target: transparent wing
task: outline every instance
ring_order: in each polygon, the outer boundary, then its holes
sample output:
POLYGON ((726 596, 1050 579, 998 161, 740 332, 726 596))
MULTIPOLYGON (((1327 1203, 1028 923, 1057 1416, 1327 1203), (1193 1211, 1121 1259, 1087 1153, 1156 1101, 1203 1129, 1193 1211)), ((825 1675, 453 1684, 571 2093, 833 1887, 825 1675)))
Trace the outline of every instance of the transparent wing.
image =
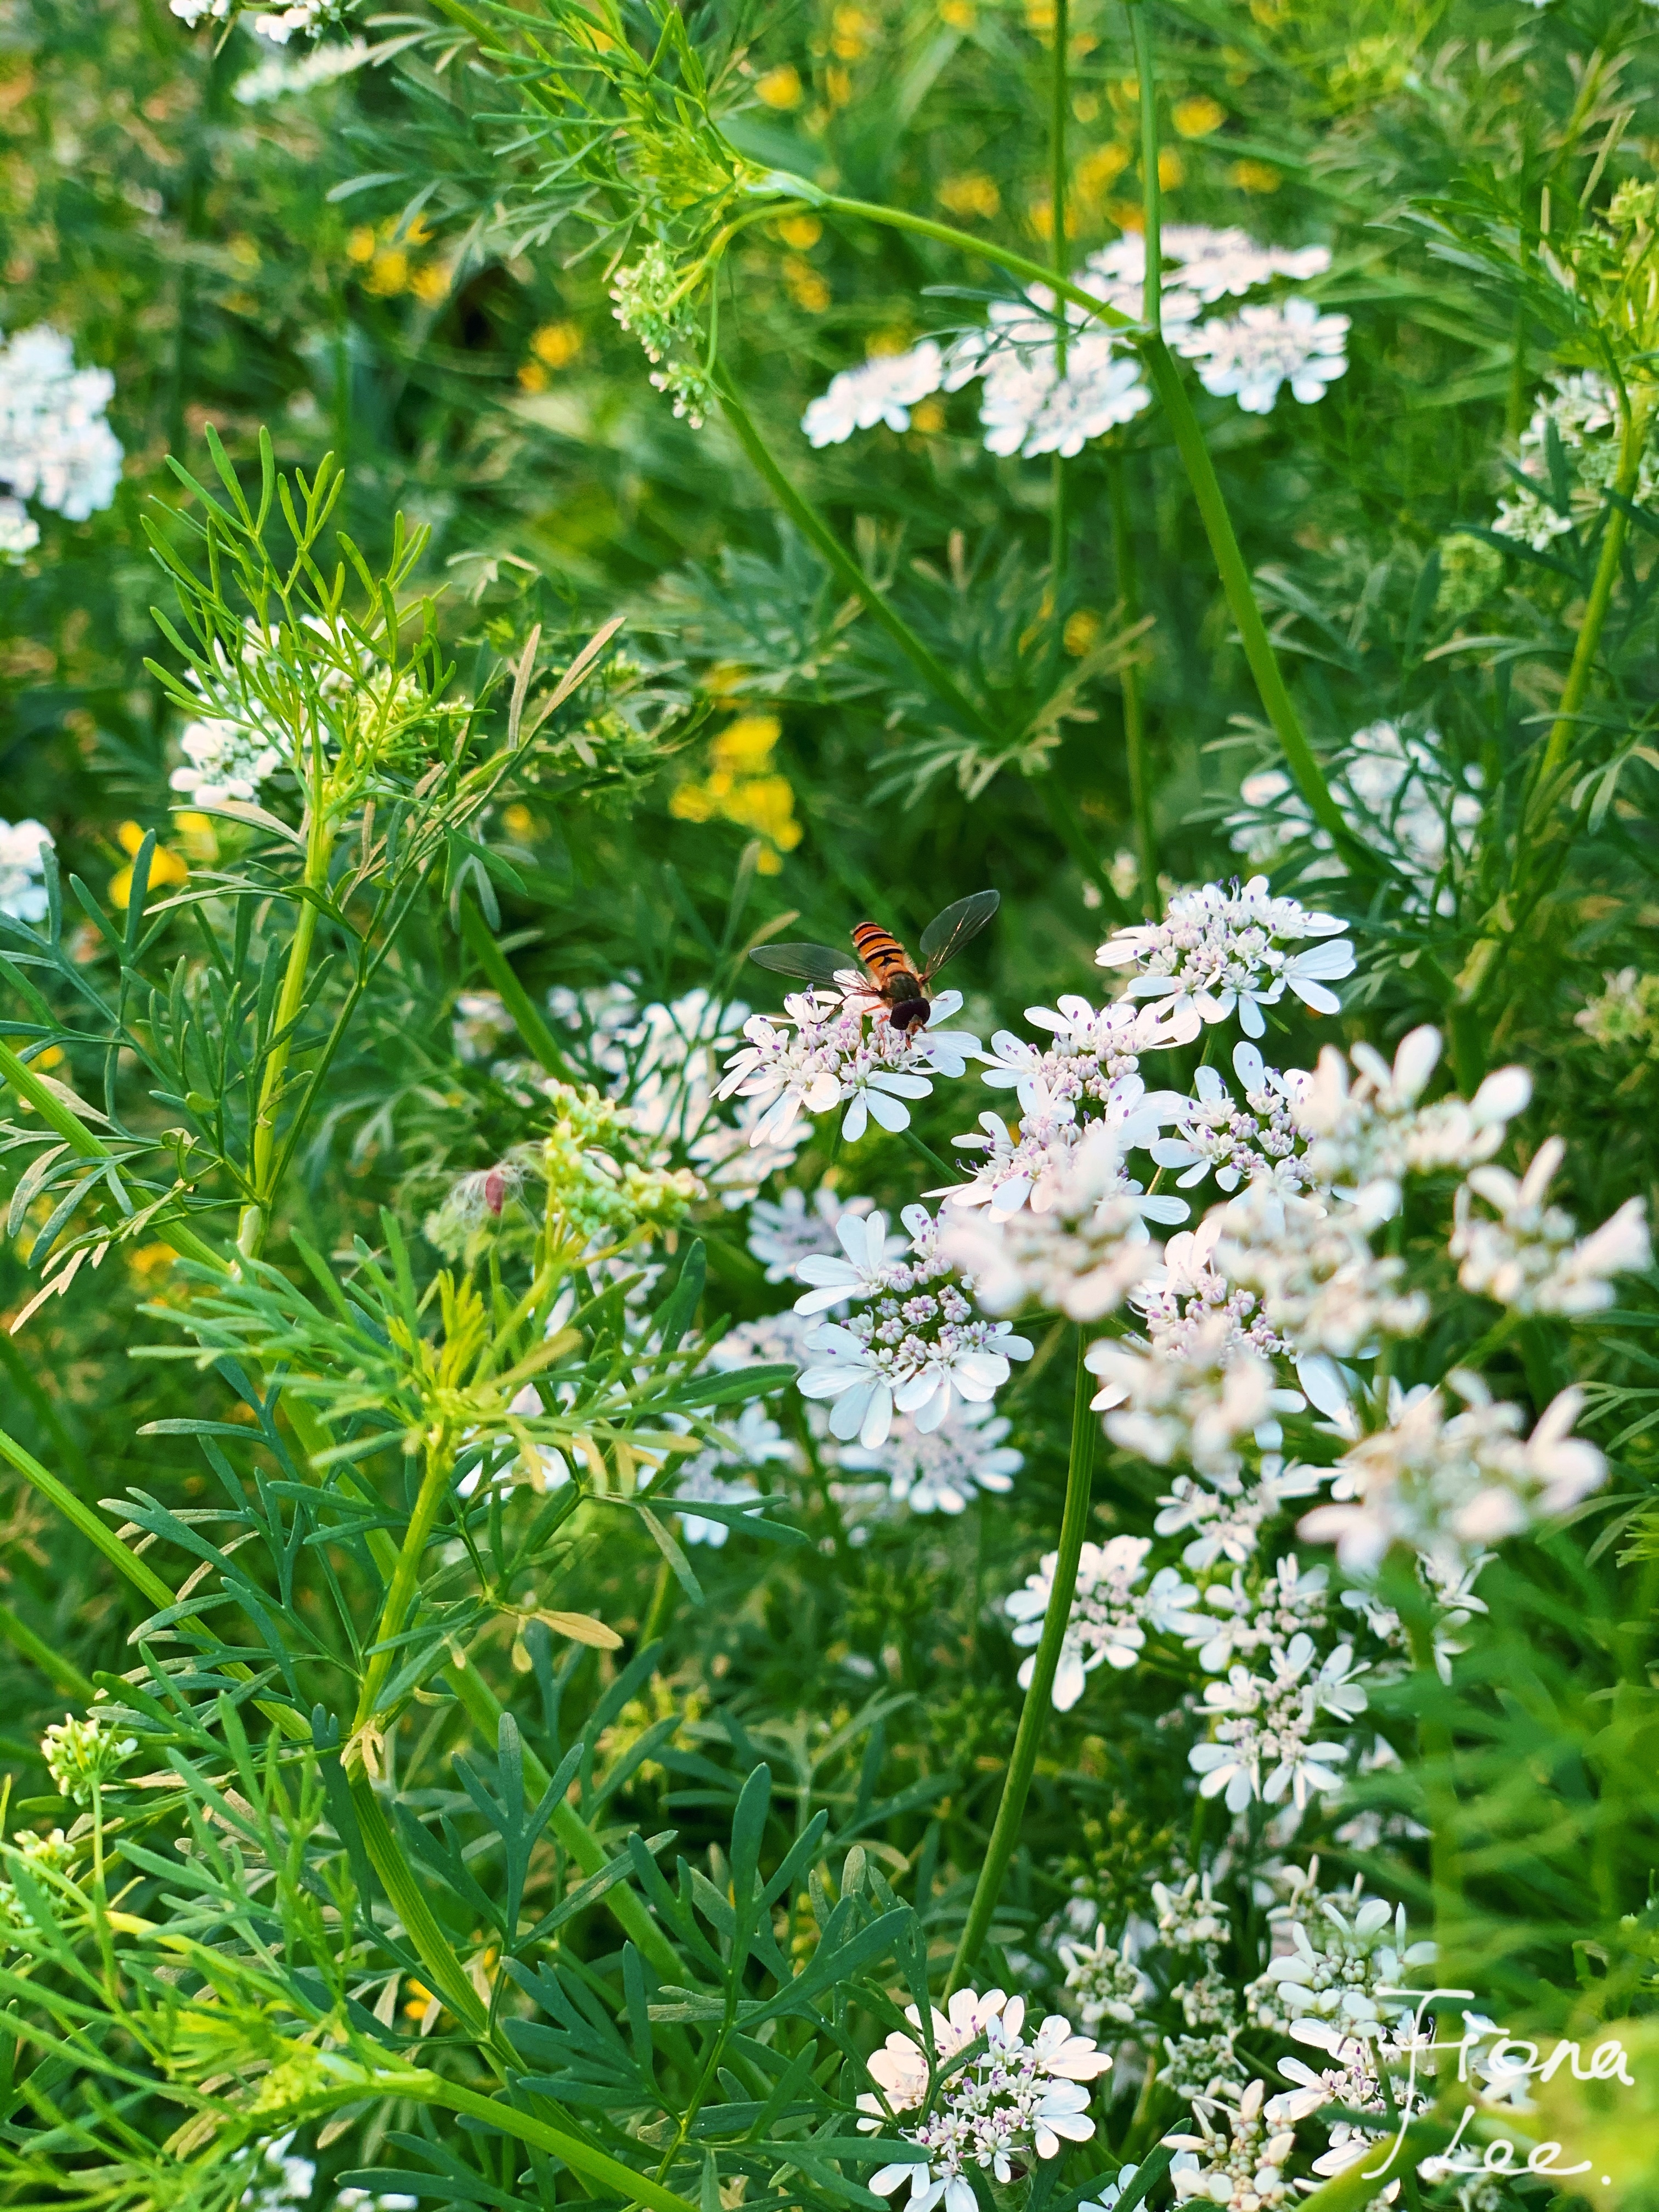
POLYGON ((993 889, 973 894, 945 908, 928 925, 919 941, 924 980, 930 979, 989 922, 1000 907, 1000 892, 993 889))
POLYGON ((833 985, 838 973, 857 970, 859 963, 855 954, 811 943, 769 944, 754 948, 748 957, 764 969, 820 984, 833 985))

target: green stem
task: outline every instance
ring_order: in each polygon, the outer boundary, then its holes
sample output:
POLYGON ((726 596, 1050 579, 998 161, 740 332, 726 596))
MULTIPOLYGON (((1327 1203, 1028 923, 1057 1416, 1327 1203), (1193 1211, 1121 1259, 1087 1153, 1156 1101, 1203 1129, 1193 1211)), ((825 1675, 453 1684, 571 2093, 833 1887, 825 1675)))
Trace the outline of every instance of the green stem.
POLYGON ((947 1183, 955 1183, 958 1175, 919 1136, 912 1127, 908 1125, 900 1133, 909 1147, 933 1171, 943 1176, 947 1183))
MULTIPOLYGON (((1050 125, 1050 161, 1053 270, 1057 285, 1064 284, 1069 276, 1066 221, 1066 117, 1068 94, 1068 0, 1055 0, 1054 42, 1050 125)), ((1066 501, 1066 464, 1057 452, 1051 463, 1050 586, 1056 632, 1064 622, 1061 601, 1068 552, 1066 501)), ((1067 362, 1067 331, 1063 312, 1056 324, 1055 361, 1058 375, 1065 377, 1067 362)))
MULTIPOLYGON (((1452 1768, 1453 1746, 1449 1728, 1425 1710, 1418 1724, 1419 1748, 1423 1765, 1431 1832, 1430 1859, 1437 1971, 1453 1979, 1462 1901, 1457 1839, 1458 1802, 1452 1768)), ((1428 1595, 1417 1582, 1414 1559, 1406 1563, 1415 1586, 1409 1606, 1404 1609, 1413 1661, 1425 1700, 1432 1698, 1441 1687, 1434 1654, 1432 1615, 1428 1595)))
POLYGON ((380 2086, 389 2097, 404 2097, 449 2109, 551 2154, 587 2180, 599 2184, 602 2193, 627 2203, 652 2207, 652 2212, 696 2212, 693 2205, 655 2180, 630 2168, 581 2139, 522 2112, 502 2099, 488 2097, 438 2074, 423 2070, 412 2074, 389 2075, 380 2086))
POLYGON ((303 889, 314 896, 301 898, 284 975, 273 1018, 274 1043, 266 1061, 256 1113, 250 1160, 251 1201, 243 1208, 238 1228, 237 1246, 245 1257, 257 1258, 267 1236, 275 1193, 273 1170, 276 1155, 276 1122, 295 1027, 301 1012, 320 899, 326 892, 333 840, 322 815, 313 812, 308 832, 303 889))
POLYGON ((1628 509, 1619 502, 1633 497, 1654 404, 1651 393, 1640 392, 1628 403, 1621 431, 1620 459, 1613 489, 1618 498, 1610 501, 1601 551, 1571 665, 1534 782, 1531 827, 1534 834, 1555 802, 1555 786, 1567 759, 1577 715, 1588 691, 1619 572, 1628 527, 1628 509))
POLYGON ((717 380, 722 405, 749 458, 783 507, 835 573, 906 654, 938 696, 974 731, 1000 745, 1006 734, 968 698, 923 641, 893 609, 817 512, 782 473, 743 405, 728 378, 721 372, 717 380))
POLYGON ((1161 179, 1155 62, 1143 0, 1125 0, 1136 68, 1139 100, 1145 257, 1141 318, 1156 339, 1162 335, 1161 179))
POLYGON ((380 1694, 398 1655, 391 1646, 404 1630, 418 1587, 422 1561, 441 1510, 450 1494, 454 1455, 447 1436, 441 1432, 426 1445, 426 1462, 415 1504, 373 1639, 377 1647, 364 1678, 353 1726, 354 1735, 369 1723, 377 1711, 380 1694))
POLYGON ((1092 1473, 1099 1426, 1090 1407, 1094 1385, 1084 1362, 1087 1343, 1079 1329, 1070 1457, 1055 1571, 1041 1638, 994 1827, 947 1982, 947 1996, 963 1984, 986 1940, 1008 1865, 1016 1848, 1043 1730, 1052 1709, 1052 1691, 1069 1619, 1091 1505, 1092 1473))
MULTIPOLYGON (((1160 912, 1155 833, 1152 807, 1152 776, 1146 742, 1138 664, 1129 659, 1120 672, 1125 744, 1133 826, 1144 918, 1157 919, 1160 912)), ((1114 452, 1108 459, 1115 560, 1118 595, 1126 621, 1132 626, 1139 615, 1139 599, 1127 481, 1127 463, 1121 452, 1114 452)))

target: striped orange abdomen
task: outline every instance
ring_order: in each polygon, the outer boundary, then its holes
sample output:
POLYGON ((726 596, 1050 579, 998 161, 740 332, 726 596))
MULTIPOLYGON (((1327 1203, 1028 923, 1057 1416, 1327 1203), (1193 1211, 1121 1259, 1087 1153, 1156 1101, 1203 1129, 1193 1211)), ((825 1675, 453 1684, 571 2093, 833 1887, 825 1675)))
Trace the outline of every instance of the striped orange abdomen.
POLYGON ((867 921, 857 925, 851 933, 853 943, 878 987, 884 988, 900 977, 914 977, 915 972, 908 953, 896 938, 882 926, 867 921))

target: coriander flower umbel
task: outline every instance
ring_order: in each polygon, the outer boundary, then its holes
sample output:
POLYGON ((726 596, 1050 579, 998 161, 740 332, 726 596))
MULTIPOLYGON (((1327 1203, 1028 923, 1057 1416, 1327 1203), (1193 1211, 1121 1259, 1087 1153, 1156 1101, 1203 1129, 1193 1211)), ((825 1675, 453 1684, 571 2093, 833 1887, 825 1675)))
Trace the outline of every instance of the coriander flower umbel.
POLYGON ((833 1252, 839 1222, 845 1214, 856 1218, 870 1212, 873 1201, 861 1196, 843 1201, 830 1182, 824 1181, 810 1198, 797 1188, 786 1188, 776 1202, 757 1198, 750 1206, 747 1246, 752 1256, 766 1263, 765 1280, 775 1283, 792 1279, 799 1261, 811 1255, 833 1252))
POLYGON ((954 1406, 939 1427, 924 1432, 906 1415, 899 1414, 884 1443, 870 1450, 854 1445, 841 1449, 837 1463, 842 1471, 880 1474, 888 1479, 891 1499, 917 1513, 960 1514, 976 1496, 1006 1494, 1024 1463, 1024 1454, 1004 1443, 1012 1425, 1006 1417, 994 1414, 988 1402, 964 1400, 954 1406))
POLYGON ((929 339, 902 354, 873 356, 859 366, 836 374, 826 391, 808 405, 800 425, 814 448, 842 442, 856 430, 869 429, 880 422, 896 433, 909 428, 911 406, 939 390, 943 374, 943 358, 939 345, 929 339))
POLYGON ((1108 1942, 1104 1921, 1097 1924, 1091 1942, 1061 1940, 1057 1951, 1066 1972, 1066 1988, 1086 2028, 1094 2028, 1105 2018, 1122 2026, 1133 2026, 1142 2005, 1153 1995, 1152 1985, 1130 1957, 1127 1939, 1116 1947, 1108 1942))
POLYGON ((1149 1212, 1166 1218, 1172 1205, 1185 1217, 1186 1201, 1148 1199, 1124 1169, 1118 1131, 1109 1123, 1093 1123, 1060 1157, 1045 1187, 1043 1211, 965 1210, 961 1194, 945 1212, 942 1249, 973 1277, 980 1300, 991 1312, 1008 1313, 1028 1303, 1057 1308, 1075 1321, 1091 1322, 1114 1310, 1158 1259, 1145 1223, 1149 1212))
MULTIPOLYGON (((1325 273, 1332 260, 1329 248, 1319 244, 1295 250, 1260 245, 1238 228, 1217 230, 1206 226, 1176 224, 1164 228, 1160 243, 1166 264, 1165 282, 1193 292, 1206 305, 1228 295, 1243 294, 1281 276, 1300 283, 1325 273)), ((1144 240, 1140 261, 1144 271, 1144 240)))
POLYGON ((1368 1576, 1396 1543, 1420 1553, 1443 1578, 1455 1580, 1480 1550, 1543 1519, 1568 1510, 1606 1480, 1606 1461, 1595 1446, 1570 1434, 1583 1399, 1577 1388, 1564 1390, 1552 1401, 1523 1443, 1522 1408, 1494 1399, 1480 1376, 1455 1370, 1445 1380, 1462 1407, 1449 1415, 1441 1389, 1424 1384, 1404 1395, 1389 1426, 1353 1445, 1335 1468, 1331 1498, 1303 1517, 1298 1532, 1310 1541, 1335 1543, 1340 1563, 1348 1572, 1368 1576))
POLYGON ((36 923, 46 918, 49 903, 44 879, 46 870, 43 854, 55 843, 48 830, 35 819, 27 818, 13 824, 0 818, 0 912, 15 920, 36 923))
POLYGON ((1255 1797, 1271 1805, 1287 1796, 1300 1811, 1311 1794, 1337 1790, 1349 1748, 1336 1741, 1314 1739, 1322 1712, 1329 1711, 1344 1720, 1352 1718, 1352 1698, 1346 1693, 1354 1659, 1351 1646, 1340 1646, 1309 1676, 1317 1651, 1310 1636, 1298 1632, 1285 1645, 1266 1653, 1263 1672, 1236 1662, 1223 1680, 1206 1685, 1203 1710, 1213 1726, 1212 1740, 1194 1746, 1188 1756, 1203 1799, 1224 1794, 1229 1811, 1242 1813, 1255 1797))
POLYGON ((137 1747, 137 1737, 116 1733, 107 1712, 94 1706, 83 1720, 67 1714, 64 1722, 48 1726, 41 1741, 41 1756, 59 1792, 78 1805, 90 1805, 99 1787, 109 1779, 137 1747))
POLYGON ((1214 1249, 1214 1264, 1227 1283, 1257 1293, 1261 1321, 1301 1358, 1323 1354, 1342 1360, 1362 1353, 1379 1334, 1408 1338, 1421 1330, 1431 1316, 1427 1297, 1404 1285, 1405 1261, 1372 1253, 1365 1224, 1351 1208, 1330 1209, 1313 1197, 1283 1192, 1263 1179, 1250 1185, 1226 1206, 1214 1249))
POLYGON ((1178 2208, 1194 2201, 1223 2212, 1271 2212, 1296 2199, 1295 2187, 1283 2172, 1295 2143, 1294 2131, 1270 2121, 1265 2114, 1265 2085, 1259 2078, 1245 2087, 1235 2107, 1206 2096, 1194 2100, 1193 2119, 1198 2132, 1178 2131, 1161 2139, 1176 2153, 1169 2170, 1178 2208))
POLYGON ((1426 1024, 1407 1034, 1390 1066, 1373 1048, 1361 1042, 1352 1048, 1352 1067, 1334 1047, 1323 1048, 1310 1082, 1295 1102, 1294 1121, 1308 1141, 1307 1169, 1315 1181, 1352 1203, 1358 1217, 1368 1225, 1386 1220, 1399 1210, 1405 1177, 1449 1170, 1464 1172, 1489 1158, 1504 1141, 1508 1123, 1524 1110, 1531 1097, 1531 1077, 1517 1066, 1499 1069, 1486 1077, 1470 1102, 1452 1096, 1423 1108, 1417 1103, 1438 1061, 1442 1038, 1426 1024))
POLYGON ((1292 1106, 1310 1079, 1301 1070, 1285 1074, 1267 1066, 1257 1047, 1243 1041, 1233 1048, 1233 1067, 1244 1095, 1243 1105, 1235 1100, 1218 1070, 1201 1065, 1194 1075, 1195 1098, 1182 1100, 1169 1117, 1174 1133, 1156 1139, 1148 1148, 1159 1166, 1182 1169, 1176 1184, 1185 1189, 1202 1182, 1213 1169, 1219 1188, 1231 1193, 1243 1181, 1265 1177, 1280 1189, 1299 1190, 1306 1179, 1297 1156, 1303 1141, 1292 1119, 1292 1106))
POLYGON ((76 368, 71 340, 44 324, 18 333, 0 345, 0 480, 20 501, 29 499, 70 520, 81 521, 112 504, 120 479, 123 449, 104 416, 115 389, 113 375, 103 368, 76 368))
POLYGON ((1243 411, 1258 414, 1270 413, 1282 386, 1288 381, 1293 398, 1305 404, 1322 399, 1328 384, 1346 372, 1346 338, 1351 323, 1345 314, 1322 314, 1312 301, 1295 296, 1281 304, 1248 305, 1233 319, 1211 319, 1199 327, 1179 333, 1174 340, 1178 351, 1198 362, 1200 381, 1212 395, 1236 397, 1243 411))
MULTIPOLYGON (((1028 2176, 1034 2162, 1057 2157, 1065 2143, 1089 2141, 1095 2131, 1086 2086, 1110 2069, 1111 2060, 1060 2014, 1047 2015, 1032 2036, 1025 2034, 1024 1999, 964 1990, 951 1998, 949 2017, 933 2012, 933 2050, 943 2064, 983 2037, 986 2048, 938 2081, 930 2103, 927 2051, 914 2039, 895 2033, 867 2064, 883 2094, 865 2092, 857 2099, 862 2132, 881 2133, 892 2114, 924 2114, 898 2131, 921 2154, 913 2161, 893 2162, 873 2173, 869 2186, 878 2194, 890 2197, 908 2184, 908 2212, 928 2212, 942 2200, 946 2212, 977 2212, 973 2172, 1003 2188, 1028 2176)), ((908 2016, 919 2027, 919 2014, 912 2008, 908 2016)))
POLYGON ((1358 1882, 1352 1893, 1325 1894, 1278 1917, 1276 1945, 1283 1947, 1246 1993, 1251 2021, 1272 2032, 1332 2052, 1351 2039, 1374 2044, 1386 2033, 1388 2025, 1410 2016, 1413 2001, 1402 1988, 1408 1971, 1435 1960, 1433 1942, 1409 1942, 1404 1905, 1391 1907, 1382 1897, 1361 1897, 1358 1882))
POLYGON ((808 1399, 831 1399, 830 1434, 872 1449, 886 1440, 895 1411, 908 1414, 923 1433, 940 1426, 957 1396, 969 1401, 988 1401, 1009 1376, 1009 1361, 1030 1359, 1034 1347, 1006 1322, 981 1320, 940 1248, 938 1227, 922 1206, 912 1206, 901 1217, 911 1235, 908 1257, 889 1249, 884 1214, 842 1224, 846 1263, 822 1261, 817 1268, 842 1267, 848 1279, 818 1283, 797 1301, 797 1310, 811 1314, 848 1296, 866 1302, 864 1310, 815 1331, 805 1341, 814 1363, 798 1378, 798 1388, 808 1399))
POLYGON ((1547 1203, 1548 1188, 1565 1152, 1563 1140, 1554 1136, 1543 1144, 1522 1179, 1492 1164, 1474 1168, 1455 1195, 1455 1224, 1448 1250, 1460 1262, 1459 1280, 1463 1288, 1490 1297, 1512 1312, 1577 1315, 1603 1310, 1613 1303, 1613 1276, 1647 1270, 1652 1258, 1644 1200, 1632 1197, 1589 1237, 1577 1241, 1576 1220, 1563 1209, 1547 1203), (1492 1208, 1496 1219, 1475 1212, 1476 1198, 1492 1208))
POLYGON ((1239 1474, 1241 1443, 1276 1407, 1271 1369, 1262 1358, 1237 1346, 1225 1316, 1215 1313, 1200 1323, 1178 1354, 1105 1338, 1091 1347, 1084 1362, 1103 1385, 1091 1405, 1105 1412, 1105 1432, 1121 1448, 1160 1467, 1183 1462, 1211 1482, 1231 1483, 1239 1474))
POLYGON ((1177 1093, 1149 1094, 1138 1071, 1141 1054, 1190 1043, 1201 1026, 1195 1011, 1174 1012, 1165 1004, 1137 1005, 1123 998, 1100 1010, 1079 994, 1061 994, 1055 1007, 1028 1006, 1025 1018, 1050 1034, 1053 1042, 1040 1048, 1005 1030, 994 1034, 989 1050, 978 1053, 987 1087, 1014 1090, 1022 1115, 1087 1118, 1092 1110, 1129 1115, 1146 1106, 1174 1106, 1177 1093))
MULTIPOLYGON (((1086 1541, 1081 1548, 1076 1587, 1051 1695, 1056 1711, 1069 1711, 1082 1696, 1088 1674, 1104 1662, 1121 1671, 1134 1666, 1145 1644, 1146 1627, 1164 1634, 1184 1636, 1206 1626, 1189 1613, 1200 1593, 1170 1568, 1159 1569, 1146 1589, 1139 1589, 1152 1540, 1121 1534, 1103 1546, 1086 1541)), ((1059 1557, 1049 1552, 1025 1583, 1005 1600, 1005 1609, 1017 1625, 1011 1638, 1017 1646, 1031 1647, 1040 1643, 1059 1557)), ((1037 1656, 1034 1649, 1018 1670, 1018 1686, 1030 1687, 1037 1656)))
POLYGON ((1287 988, 1317 1013, 1338 1012, 1340 1002, 1326 985, 1352 973, 1355 952, 1337 917, 1305 908, 1293 897, 1271 896, 1266 876, 1256 876, 1244 884, 1212 883, 1171 898, 1164 921, 1124 929, 1099 949, 1096 962, 1103 967, 1136 966, 1125 994, 1131 998, 1165 1000, 1171 1015, 1191 1008, 1207 1024, 1226 1020, 1236 1012, 1247 1036, 1266 1034, 1261 1008, 1279 1003, 1287 988), (1297 950, 1308 939, 1328 940, 1297 950))
POLYGON ((896 1027, 854 978, 843 995, 819 990, 787 996, 782 1018, 754 1015, 743 1026, 746 1044, 732 1056, 715 1096, 723 1099, 735 1095, 761 1104, 750 1144, 781 1141, 802 1113, 827 1114, 845 1104, 841 1135, 850 1143, 862 1138, 871 1119, 891 1133, 909 1126, 907 1101, 931 1095, 935 1077, 960 1077, 979 1049, 979 1038, 942 1026, 963 1005, 961 993, 944 992, 931 1002, 927 1024, 904 1029, 896 1027))

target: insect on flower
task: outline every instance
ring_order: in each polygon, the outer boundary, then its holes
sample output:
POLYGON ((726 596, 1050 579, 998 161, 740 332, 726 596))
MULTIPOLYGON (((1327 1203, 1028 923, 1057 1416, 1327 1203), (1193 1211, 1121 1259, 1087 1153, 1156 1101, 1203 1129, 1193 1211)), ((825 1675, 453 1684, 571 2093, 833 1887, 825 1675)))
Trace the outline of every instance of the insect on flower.
MULTIPOLYGON (((867 972, 871 994, 887 1009, 892 1027, 904 1033, 927 1022, 930 984, 948 961, 985 927, 1000 907, 1000 892, 987 889, 947 907, 929 923, 920 940, 921 966, 917 969, 900 940, 881 925, 866 920, 851 931, 853 944, 867 972)), ((818 985, 832 986, 850 969, 846 957, 830 947, 808 943, 757 946, 749 956, 760 966, 818 985)))

